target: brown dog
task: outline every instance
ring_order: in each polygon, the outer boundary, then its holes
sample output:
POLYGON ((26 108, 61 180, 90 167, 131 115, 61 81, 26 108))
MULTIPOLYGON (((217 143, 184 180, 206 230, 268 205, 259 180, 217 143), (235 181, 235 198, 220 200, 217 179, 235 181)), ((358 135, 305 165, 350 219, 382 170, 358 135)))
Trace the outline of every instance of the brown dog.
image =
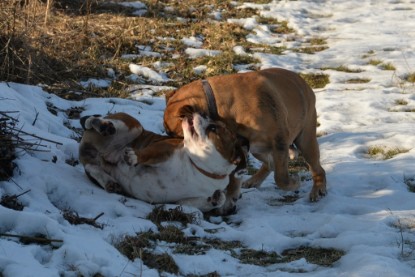
POLYGON ((212 211, 219 214, 227 214, 234 211, 236 199, 232 196, 239 194, 240 183, 238 177, 245 166, 244 153, 234 133, 230 132, 222 122, 217 122, 194 112, 191 108, 185 107, 182 111, 183 118, 181 124, 184 134, 184 138, 175 138, 159 135, 144 129, 138 120, 124 113, 116 113, 105 117, 97 116, 86 116, 81 119, 81 124, 85 130, 79 147, 79 156, 88 177, 108 191, 127 194, 141 200, 152 203, 174 203, 193 206, 204 212, 212 211))
POLYGON ((310 200, 315 201, 326 194, 326 183, 325 172, 320 163, 320 157, 318 143, 316 137, 316 120, 315 97, 314 92, 298 74, 284 69, 274 68, 260 71, 212 77, 208 79, 215 101, 209 101, 205 94, 206 90, 203 86, 201 81, 195 81, 171 93, 166 96, 166 109, 164 115, 164 125, 169 135, 183 136, 178 112, 183 105, 191 105, 197 110, 208 114, 211 104, 215 102, 218 116, 230 129, 249 141, 251 153, 263 163, 259 171, 244 183, 243 187, 258 187, 273 169, 276 184, 282 189, 291 190, 298 188, 298 181, 288 176, 288 157, 290 144, 294 144, 301 152, 308 164, 313 177, 313 187, 310 194, 310 200))

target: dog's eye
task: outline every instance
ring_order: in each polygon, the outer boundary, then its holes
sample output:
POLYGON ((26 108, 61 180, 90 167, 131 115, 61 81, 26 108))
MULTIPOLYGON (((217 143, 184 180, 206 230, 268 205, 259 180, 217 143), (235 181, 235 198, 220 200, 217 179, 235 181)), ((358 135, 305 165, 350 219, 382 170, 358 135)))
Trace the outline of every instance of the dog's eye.
POLYGON ((212 132, 216 132, 217 128, 218 127, 214 124, 210 124, 209 126, 208 124, 207 130, 212 132))

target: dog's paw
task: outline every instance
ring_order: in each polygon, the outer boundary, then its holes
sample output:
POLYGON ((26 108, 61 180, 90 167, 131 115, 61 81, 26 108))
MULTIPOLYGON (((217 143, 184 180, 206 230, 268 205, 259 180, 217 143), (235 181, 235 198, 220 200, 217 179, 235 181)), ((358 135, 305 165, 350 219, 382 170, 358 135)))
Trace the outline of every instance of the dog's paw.
POLYGON ((235 198, 226 198, 225 202, 222 206, 211 211, 211 215, 218 216, 226 216, 231 215, 236 213, 236 205, 237 199, 235 198))
POLYGON ((210 204, 211 206, 215 208, 223 206, 226 200, 226 196, 224 192, 220 190, 216 190, 211 197, 208 197, 207 200, 210 204))
POLYGON ((324 171, 320 174, 317 174, 313 176, 313 186, 309 196, 309 198, 311 202, 315 202, 319 200, 320 198, 324 197, 327 193, 326 183, 326 179, 324 171))
POLYGON ((124 159, 127 164, 131 166, 136 166, 138 164, 138 160, 137 156, 135 152, 132 148, 128 147, 124 150, 124 159))
POLYGON ((124 191, 120 184, 119 184, 115 182, 109 181, 105 186, 105 190, 110 193, 113 193, 124 194, 124 191))
POLYGON ((252 177, 247 180, 243 182, 242 183, 242 188, 259 188, 261 184, 261 183, 255 180, 256 179, 252 177))
POLYGON ((299 177, 298 175, 293 175, 295 176, 290 176, 288 184, 277 184, 280 189, 287 191, 296 191, 298 190, 300 186, 300 182, 299 177))
POLYGON ((114 125, 111 121, 101 120, 100 119, 99 129, 98 127, 99 132, 102 136, 106 136, 113 135, 116 133, 116 129, 114 125))
POLYGON ((326 186, 316 186, 314 185, 310 193, 309 198, 311 202, 317 202, 320 198, 324 197, 327 193, 326 186))

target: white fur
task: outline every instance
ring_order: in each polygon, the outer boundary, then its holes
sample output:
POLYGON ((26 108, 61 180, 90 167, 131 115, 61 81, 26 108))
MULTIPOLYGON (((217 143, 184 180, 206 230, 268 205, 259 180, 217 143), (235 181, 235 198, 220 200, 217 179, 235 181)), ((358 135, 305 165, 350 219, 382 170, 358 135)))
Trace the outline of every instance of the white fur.
MULTIPOLYGON (((202 117, 198 114, 194 114, 193 124, 196 132, 193 136, 190 131, 191 125, 184 119, 182 126, 184 130, 184 146, 179 146, 167 160, 151 166, 138 164, 135 166, 137 159, 133 150, 127 148, 120 152, 126 156, 119 158, 117 165, 106 165, 104 169, 110 176, 114 178, 125 191, 134 197, 141 200, 152 203, 175 203, 193 206, 204 212, 222 206, 225 202, 226 197, 223 192, 229 183, 229 174, 234 170, 236 166, 223 158, 216 148, 206 135, 205 130, 209 123, 209 120, 202 117), (219 175, 227 175, 222 179, 213 179, 201 173, 197 168, 192 165, 191 160, 200 168, 208 172, 219 175), (211 199, 216 190, 220 190, 219 199, 211 199)), ((116 128, 123 128, 121 124, 115 124, 116 128)))
MULTIPOLYGON (((110 175, 114 177, 126 192, 138 199, 152 203, 174 203, 179 202, 185 205, 187 200, 191 202, 190 206, 195 206, 203 211, 215 208, 208 205, 207 199, 217 190, 224 190, 229 182, 229 177, 219 180, 214 180, 200 173, 190 162, 189 156, 185 153, 184 149, 177 149, 169 159, 154 166, 142 166, 144 165, 131 166, 124 162, 119 163, 118 166, 111 170, 110 175)), ((228 174, 232 171, 231 167, 228 171, 223 171, 222 174, 228 174)))
POLYGON ((200 167, 206 171, 217 174, 221 175, 228 166, 229 168, 229 162, 225 159, 222 156, 216 149, 216 148, 212 141, 210 141, 206 135, 205 130, 210 123, 209 120, 204 118, 197 113, 193 115, 193 124, 196 134, 192 136, 189 130, 188 122, 183 121, 182 125, 184 136, 184 141, 185 149, 192 158, 193 161, 200 167))

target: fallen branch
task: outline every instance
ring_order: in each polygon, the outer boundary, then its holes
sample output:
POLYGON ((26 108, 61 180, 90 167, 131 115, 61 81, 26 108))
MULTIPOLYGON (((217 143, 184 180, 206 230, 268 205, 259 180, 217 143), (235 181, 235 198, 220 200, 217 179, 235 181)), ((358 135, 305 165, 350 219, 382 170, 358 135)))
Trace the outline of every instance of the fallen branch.
POLYGON ((43 138, 34 134, 29 133, 24 131, 20 129, 12 128, 10 128, 10 129, 19 133, 22 133, 26 135, 31 136, 38 139, 49 142, 54 143, 59 145, 63 145, 64 144, 56 141, 54 141, 49 139, 43 138))
POLYGON ((6 196, 8 197, 6 198, 12 199, 16 199, 21 196, 31 191, 31 189, 30 189, 26 191, 17 195, 6 196))
POLYGON ((51 244, 55 242, 58 243, 63 243, 63 240, 54 239, 50 239, 43 237, 36 237, 30 236, 16 235, 10 234, 0 233, 0 236, 7 237, 19 238, 22 243, 28 243, 26 244, 32 243, 47 244, 51 244))
POLYGON ((91 219, 91 218, 80 217, 77 212, 75 212, 67 210, 68 211, 64 211, 63 216, 68 222, 74 225, 85 224, 87 224, 100 229, 103 229, 103 225, 96 222, 96 220, 100 218, 100 217, 105 214, 103 212, 91 219))

